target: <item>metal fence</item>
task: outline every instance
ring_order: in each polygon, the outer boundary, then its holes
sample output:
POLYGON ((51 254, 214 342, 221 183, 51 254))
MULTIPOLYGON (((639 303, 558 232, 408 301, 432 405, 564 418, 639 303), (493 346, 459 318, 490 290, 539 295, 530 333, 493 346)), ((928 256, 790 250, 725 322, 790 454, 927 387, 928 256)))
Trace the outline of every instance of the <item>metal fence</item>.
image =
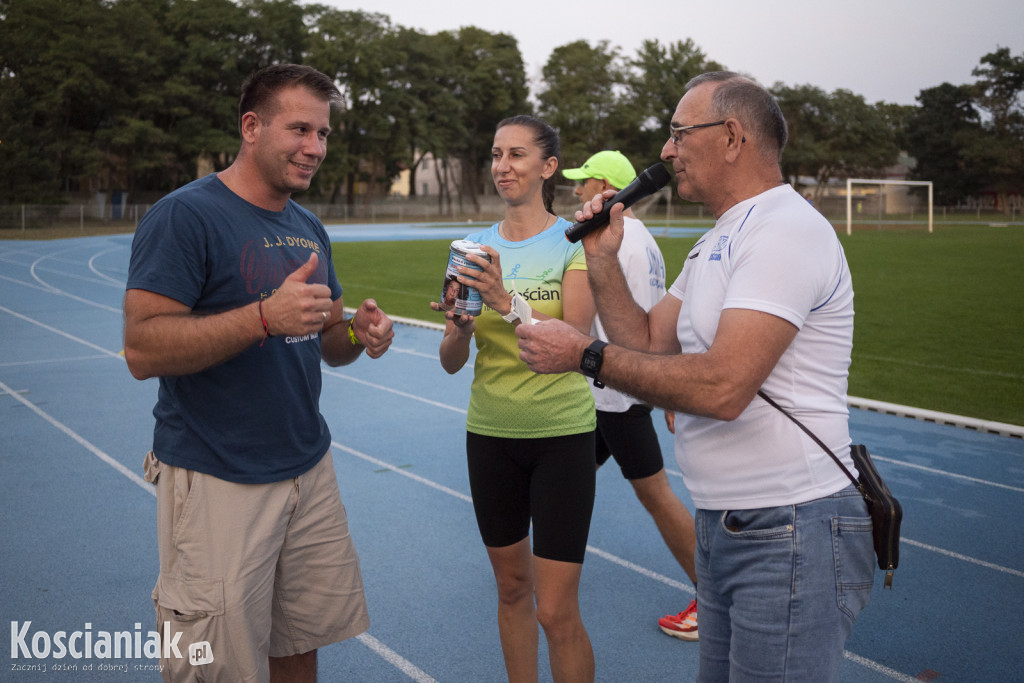
MULTIPOLYGON (((296 200, 326 223, 378 223, 483 222, 499 220, 504 212, 503 200, 493 195, 478 197, 476 207, 471 200, 454 198, 449 202, 439 202, 437 197, 396 197, 368 202, 360 201, 355 204, 310 202, 299 196, 296 200)), ((15 204, 0 205, 0 236, 16 237, 18 232, 58 228, 64 235, 97 230, 131 232, 152 204, 123 204, 94 201, 59 205, 15 204)), ((713 218, 706 213, 702 205, 682 201, 670 194, 670 188, 665 188, 631 207, 643 221, 654 224, 680 221, 711 225, 713 218)), ((978 207, 945 207, 935 206, 935 219, 981 219, 989 213, 989 220, 1006 220, 1007 216, 978 207)), ((845 197, 823 197, 814 202, 815 207, 834 223, 845 222, 845 197)), ((554 210, 556 214, 571 220, 580 203, 570 189, 563 186, 556 195, 554 210)), ((854 218, 856 223, 874 223, 881 212, 872 202, 878 199, 864 198, 861 215, 854 218)), ((912 212, 902 220, 926 220, 924 211, 912 212)), ((1020 217, 1020 211, 1016 211, 1009 217, 1012 222, 1020 217)))
MULTIPOLYGON (((498 220, 504 214, 504 206, 499 196, 487 195, 478 198, 476 207, 471 200, 454 198, 450 201, 439 202, 437 197, 393 198, 354 204, 309 202, 298 196, 297 201, 327 223, 368 222, 472 222, 498 220)), ((67 231, 99 229, 133 229, 152 204, 121 204, 84 202, 59 205, 20 204, 0 205, 0 231, 29 231, 48 228, 61 228, 67 231)), ((683 218, 704 218, 703 206, 681 202, 678 198, 670 202, 667 190, 662 191, 639 202, 633 208, 639 217, 649 220, 671 220, 683 218)), ((579 202, 569 188, 561 188, 555 199, 555 213, 570 219, 579 207, 579 202)))
POLYGON ((0 205, 0 230, 16 230, 25 231, 34 229, 60 227, 68 228, 77 227, 84 231, 88 227, 110 227, 125 226, 134 227, 150 205, 134 204, 98 206, 94 203, 70 203, 61 205, 17 204, 0 205))

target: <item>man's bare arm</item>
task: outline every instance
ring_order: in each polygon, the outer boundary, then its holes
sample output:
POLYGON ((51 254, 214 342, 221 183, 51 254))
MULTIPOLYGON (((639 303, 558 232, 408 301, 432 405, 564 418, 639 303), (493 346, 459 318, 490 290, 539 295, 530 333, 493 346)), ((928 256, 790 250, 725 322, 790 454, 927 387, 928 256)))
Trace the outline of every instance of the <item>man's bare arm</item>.
POLYGON ((125 357, 131 372, 138 379, 160 376, 175 376, 195 373, 233 358, 249 346, 262 340, 267 332, 262 324, 265 320, 271 335, 287 334, 297 336, 317 333, 325 326, 333 310, 330 287, 320 284, 308 284, 307 280, 317 270, 318 258, 314 252, 307 262, 290 274, 274 294, 262 302, 262 318, 260 314, 261 304, 257 302, 219 313, 204 315, 194 313, 187 305, 168 297, 142 289, 131 289, 126 292, 124 305, 125 325, 124 333, 125 357))
MULTIPOLYGON (((722 314, 715 339, 706 353, 666 355, 635 351, 615 345, 606 347, 599 377, 606 385, 630 394, 660 408, 724 420, 734 420, 749 404, 795 336, 798 329, 787 321, 767 313, 743 309, 726 309, 722 314)), ((583 351, 591 339, 555 321, 517 330, 520 340, 521 357, 534 372, 553 373, 578 370, 583 351)))

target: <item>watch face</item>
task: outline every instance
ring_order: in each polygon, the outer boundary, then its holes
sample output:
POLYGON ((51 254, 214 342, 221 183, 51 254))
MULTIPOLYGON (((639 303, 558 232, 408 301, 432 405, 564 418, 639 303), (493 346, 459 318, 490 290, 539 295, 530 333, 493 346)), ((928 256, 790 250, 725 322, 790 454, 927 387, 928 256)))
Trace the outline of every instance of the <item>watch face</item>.
POLYGON ((597 375, 601 368, 603 361, 603 350, 609 344, 601 340, 595 340, 591 344, 584 352, 581 360, 580 367, 581 372, 586 376, 595 380, 595 385, 597 385, 597 375))
POLYGON ((581 369, 586 376, 594 377, 600 368, 602 358, 601 354, 588 348, 585 351, 581 363, 581 369))
POLYGON ((603 389, 605 385, 597 377, 603 362, 603 350, 609 344, 600 340, 596 340, 584 351, 580 365, 580 369, 583 375, 593 380, 594 387, 603 389))

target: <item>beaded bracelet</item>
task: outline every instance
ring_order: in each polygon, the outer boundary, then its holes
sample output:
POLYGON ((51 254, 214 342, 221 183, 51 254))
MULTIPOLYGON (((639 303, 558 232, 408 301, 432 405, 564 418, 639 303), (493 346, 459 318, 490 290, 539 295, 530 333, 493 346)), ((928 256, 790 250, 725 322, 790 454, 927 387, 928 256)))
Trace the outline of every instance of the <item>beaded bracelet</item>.
POLYGON ((354 316, 348 320, 349 322, 347 331, 350 342, 355 346, 363 346, 362 342, 358 339, 354 332, 354 316))

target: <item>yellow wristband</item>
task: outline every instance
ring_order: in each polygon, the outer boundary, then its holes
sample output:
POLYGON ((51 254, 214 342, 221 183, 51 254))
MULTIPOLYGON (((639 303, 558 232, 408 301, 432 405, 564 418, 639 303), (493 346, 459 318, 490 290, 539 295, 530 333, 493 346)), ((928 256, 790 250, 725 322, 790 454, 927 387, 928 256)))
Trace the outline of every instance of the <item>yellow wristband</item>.
POLYGON ((349 321, 347 332, 351 343, 355 346, 363 346, 362 342, 358 339, 354 332, 354 315, 349 321))

